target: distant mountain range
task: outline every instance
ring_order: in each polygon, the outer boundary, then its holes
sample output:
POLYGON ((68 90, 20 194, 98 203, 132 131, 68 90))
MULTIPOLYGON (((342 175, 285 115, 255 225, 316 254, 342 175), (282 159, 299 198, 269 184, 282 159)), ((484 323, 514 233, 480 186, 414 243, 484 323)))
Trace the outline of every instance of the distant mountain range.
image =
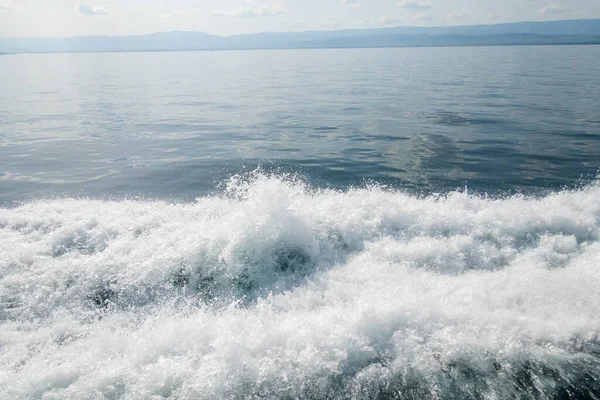
POLYGON ((83 36, 67 38, 0 38, 0 53, 114 52, 159 51, 216 50, 272 49, 318 48, 393 47, 473 46, 516 45, 585 44, 600 44, 600 19, 541 22, 525 22, 484 25, 441 27, 402 27, 356 30, 289 32, 274 32, 227 36, 216 36, 198 32, 168 32, 134 36, 83 36))

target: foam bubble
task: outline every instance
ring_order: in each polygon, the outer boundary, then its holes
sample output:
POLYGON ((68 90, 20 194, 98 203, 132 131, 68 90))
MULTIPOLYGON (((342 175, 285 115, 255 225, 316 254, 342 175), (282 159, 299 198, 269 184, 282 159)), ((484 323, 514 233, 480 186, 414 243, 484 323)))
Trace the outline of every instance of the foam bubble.
POLYGON ((458 192, 424 198, 377 187, 341 191, 317 190, 293 179, 258 174, 230 180, 222 195, 202 198, 189 204, 143 201, 103 201, 84 199, 45 200, 0 210, 0 398, 194 398, 457 398, 570 397, 591 398, 599 396, 600 340, 600 188, 596 186, 534 198, 519 196, 492 199, 458 192))

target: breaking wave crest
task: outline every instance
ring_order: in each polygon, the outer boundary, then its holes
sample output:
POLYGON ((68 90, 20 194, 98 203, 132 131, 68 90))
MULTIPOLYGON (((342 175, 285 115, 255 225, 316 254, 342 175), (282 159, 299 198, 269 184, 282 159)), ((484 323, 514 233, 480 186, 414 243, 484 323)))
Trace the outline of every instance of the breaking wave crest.
POLYGON ((121 398, 125 399, 300 398, 417 399, 600 398, 600 187, 596 185, 537 198, 520 196, 489 198, 458 192, 424 198, 378 187, 342 191, 317 190, 295 179, 258 173, 231 179, 222 193, 185 204, 152 201, 46 200, 0 210, 0 398, 121 398))

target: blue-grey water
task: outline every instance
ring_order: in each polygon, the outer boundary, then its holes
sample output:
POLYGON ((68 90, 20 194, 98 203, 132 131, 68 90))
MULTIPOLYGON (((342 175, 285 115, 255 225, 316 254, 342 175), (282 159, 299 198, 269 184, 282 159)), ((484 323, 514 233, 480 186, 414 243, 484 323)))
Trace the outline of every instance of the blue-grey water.
POLYGON ((5 203, 54 195, 124 196, 137 195, 165 198, 192 198, 214 188, 215 184, 231 175, 258 167, 299 173, 318 186, 342 188, 374 181, 411 190, 443 192, 466 186, 478 192, 513 191, 533 192, 568 187, 594 180, 600 167, 600 47, 594 46, 553 47, 326 50, 154 53, 71 54, 7 56, 0 58, 2 86, 0 93, 0 200, 5 203))
POLYGON ((0 399, 297 399, 600 399, 600 46, 509 47, 8 55, 0 57, 0 399))

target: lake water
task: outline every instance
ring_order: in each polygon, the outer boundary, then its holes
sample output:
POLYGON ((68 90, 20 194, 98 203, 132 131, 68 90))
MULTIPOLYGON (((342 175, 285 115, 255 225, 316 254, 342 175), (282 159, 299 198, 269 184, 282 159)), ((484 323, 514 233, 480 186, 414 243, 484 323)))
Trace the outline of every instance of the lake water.
POLYGON ((262 166, 264 170, 297 173, 316 186, 342 188, 373 181, 411 191, 440 192, 467 187, 478 192, 523 191, 528 193, 570 187, 594 180, 600 167, 600 47, 596 46, 550 47, 329 50, 97 54, 5 56, 0 61, 2 83, 0 117, 0 201, 9 202, 52 196, 140 196, 191 200, 214 189, 216 184, 232 175, 262 166))
POLYGON ((600 65, 600 46, 507 47, 13 55, 0 57, 0 398, 214 399, 227 398, 502 399, 506 398, 591 399, 600 398, 600 65))

